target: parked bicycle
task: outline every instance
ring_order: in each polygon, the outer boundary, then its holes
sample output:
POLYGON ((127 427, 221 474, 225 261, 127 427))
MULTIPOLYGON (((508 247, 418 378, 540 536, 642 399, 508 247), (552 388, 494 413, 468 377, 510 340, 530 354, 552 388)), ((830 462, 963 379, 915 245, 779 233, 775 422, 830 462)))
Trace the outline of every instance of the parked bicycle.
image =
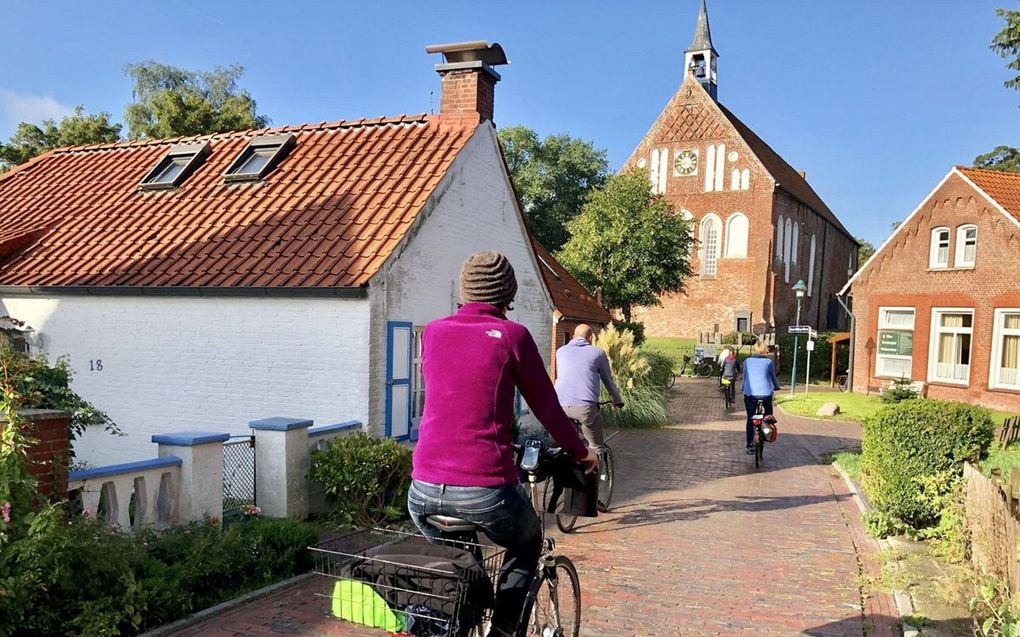
POLYGON ((753 436, 752 443, 754 450, 755 467, 759 468, 763 462, 764 447, 766 442, 773 442, 777 436, 776 420, 774 416, 765 414, 764 402, 758 399, 755 413, 752 417, 753 436))
MULTIPOLYGON (((599 462, 599 484, 596 508, 599 512, 606 513, 609 509, 613 493, 615 464, 612 449, 608 446, 608 439, 602 446, 595 449, 599 462)), ((560 513, 556 515, 557 526, 561 532, 568 533, 572 532, 575 528, 578 516, 566 513, 560 513)), ((602 401, 598 403, 600 409, 604 406, 612 405, 611 401, 602 401)), ((581 427, 580 422, 574 420, 575 425, 580 433, 581 427)))
MULTIPOLYGON (((310 547, 316 559, 315 572, 323 576, 327 586, 324 596, 331 599, 335 616, 342 617, 337 611, 362 619, 371 619, 372 625, 396 632, 405 631, 408 623, 427 626, 429 632, 421 633, 412 628, 407 632, 448 637, 482 637, 487 634, 492 612, 493 582, 497 581, 504 549, 479 542, 479 527, 468 521, 449 516, 433 515, 427 517, 427 522, 444 533, 439 545, 463 549, 475 556, 477 567, 452 573, 446 570, 400 563, 366 554, 366 549, 381 542, 392 550, 408 544, 426 545, 429 541, 423 535, 380 529, 361 531, 310 547), (368 583, 386 602, 366 608, 359 607, 360 599, 345 599, 337 593, 343 582, 368 583), (477 596, 480 582, 489 588, 490 595, 477 596), (371 578, 357 575, 364 572, 372 573, 371 578), (391 609, 395 605, 401 606, 398 614, 391 609), (439 586, 434 585, 437 578, 443 578, 439 586), (369 542, 362 538, 369 533, 369 542)), ((577 569, 568 557, 555 553, 555 539, 543 536, 538 568, 531 582, 515 637, 579 637, 581 618, 580 584, 577 569)), ((531 499, 537 513, 541 516, 543 506, 538 486, 551 466, 565 459, 561 448, 547 448, 541 441, 528 439, 519 448, 519 467, 526 473, 531 499)))
POLYGON ((683 365, 680 371, 679 375, 685 375, 689 364, 692 369, 692 373, 702 378, 709 378, 713 372, 713 367, 710 361, 697 353, 692 361, 691 355, 683 355, 683 365))
POLYGON ((844 392, 848 391, 848 379, 849 377, 847 373, 836 375, 836 383, 839 391, 844 392))

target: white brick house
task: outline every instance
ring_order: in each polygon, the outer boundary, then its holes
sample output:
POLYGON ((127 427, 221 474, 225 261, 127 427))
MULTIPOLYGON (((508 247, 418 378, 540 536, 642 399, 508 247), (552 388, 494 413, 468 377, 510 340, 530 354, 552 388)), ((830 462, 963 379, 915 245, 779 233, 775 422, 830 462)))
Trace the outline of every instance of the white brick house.
POLYGON ((194 429, 248 433, 248 421, 275 415, 307 417, 321 424, 359 418, 375 434, 408 438, 420 408, 416 329, 456 309, 460 263, 472 252, 490 248, 507 254, 516 269, 520 289, 511 317, 527 325, 544 353, 550 352, 552 308, 498 144, 492 119, 492 94, 498 76, 490 66, 503 60, 499 46, 439 47, 448 60, 436 67, 443 79, 442 111, 438 114, 229 133, 177 140, 151 140, 55 150, 0 176, 0 298, 4 312, 29 324, 33 348, 54 357, 68 355, 75 374, 73 389, 111 415, 127 434, 123 439, 92 431, 75 445, 79 458, 99 465, 151 456, 150 435, 171 430, 194 429))

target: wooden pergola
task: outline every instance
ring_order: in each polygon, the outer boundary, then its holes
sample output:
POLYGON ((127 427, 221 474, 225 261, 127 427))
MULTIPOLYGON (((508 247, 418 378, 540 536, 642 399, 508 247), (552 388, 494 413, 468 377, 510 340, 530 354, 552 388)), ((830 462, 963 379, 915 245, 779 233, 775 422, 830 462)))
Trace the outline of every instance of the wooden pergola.
POLYGON ((851 332, 833 333, 827 340, 831 346, 831 362, 830 387, 835 387, 836 383, 837 369, 836 365, 838 344, 845 342, 849 347, 849 342, 851 338, 851 332))

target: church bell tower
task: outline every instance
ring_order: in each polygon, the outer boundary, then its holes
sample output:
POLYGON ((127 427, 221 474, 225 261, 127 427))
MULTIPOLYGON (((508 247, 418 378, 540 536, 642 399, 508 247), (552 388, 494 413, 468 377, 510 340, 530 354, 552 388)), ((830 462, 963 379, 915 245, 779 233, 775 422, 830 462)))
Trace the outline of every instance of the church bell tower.
POLYGON ((713 99, 717 99, 717 60, 719 56, 712 43, 706 1, 702 0, 700 12, 697 21, 692 42, 685 52, 685 72, 693 73, 713 99))

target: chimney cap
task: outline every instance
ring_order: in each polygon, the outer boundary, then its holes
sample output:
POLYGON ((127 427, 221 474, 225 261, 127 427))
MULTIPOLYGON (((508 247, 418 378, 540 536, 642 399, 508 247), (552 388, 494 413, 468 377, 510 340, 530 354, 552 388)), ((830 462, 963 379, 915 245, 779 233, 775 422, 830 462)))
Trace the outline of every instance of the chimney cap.
POLYGON ((486 65, 492 66, 509 64, 503 49, 498 43, 491 43, 482 40, 463 42, 429 45, 424 48, 428 54, 442 53, 447 64, 453 64, 467 62, 481 62, 486 65))

